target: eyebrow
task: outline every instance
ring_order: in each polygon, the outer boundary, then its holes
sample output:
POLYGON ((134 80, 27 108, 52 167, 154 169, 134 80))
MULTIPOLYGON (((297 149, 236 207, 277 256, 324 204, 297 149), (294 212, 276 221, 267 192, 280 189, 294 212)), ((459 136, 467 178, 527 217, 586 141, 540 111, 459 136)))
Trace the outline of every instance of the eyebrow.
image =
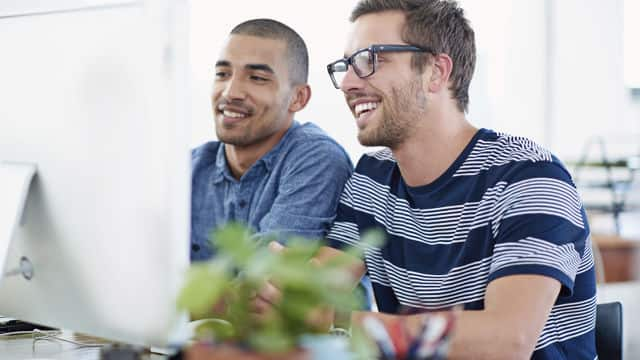
MULTIPOLYGON (((266 64, 246 64, 245 67, 247 69, 257 71, 263 71, 271 74, 275 74, 275 72, 272 67, 266 64)), ((231 62, 226 60, 220 60, 215 63, 215 67, 231 67, 231 62)))
POLYGON ((276 73, 274 71, 269 65, 265 64, 248 64, 244 66, 246 67, 245 68, 252 70, 262 71, 272 74, 276 73))
POLYGON ((228 61, 224 60, 220 60, 215 63, 215 67, 230 67, 231 65, 232 64, 228 61))

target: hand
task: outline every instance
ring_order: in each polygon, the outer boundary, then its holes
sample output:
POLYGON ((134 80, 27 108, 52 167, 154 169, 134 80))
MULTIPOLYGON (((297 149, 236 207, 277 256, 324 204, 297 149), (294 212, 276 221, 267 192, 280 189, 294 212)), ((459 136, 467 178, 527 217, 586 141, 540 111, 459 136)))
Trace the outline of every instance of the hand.
MULTIPOLYGON (((259 322, 266 322, 270 317, 275 305, 279 303, 282 298, 282 293, 278 287, 271 281, 267 281, 262 287, 254 296, 252 299, 250 309, 255 319, 259 322)), ((277 242, 273 241, 269 245, 269 249, 274 253, 281 253, 286 248, 277 242)))

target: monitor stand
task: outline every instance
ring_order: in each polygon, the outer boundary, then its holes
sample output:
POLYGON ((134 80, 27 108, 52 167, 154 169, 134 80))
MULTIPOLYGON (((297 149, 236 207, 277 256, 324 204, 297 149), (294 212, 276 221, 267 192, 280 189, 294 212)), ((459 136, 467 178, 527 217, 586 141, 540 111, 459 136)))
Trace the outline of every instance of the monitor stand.
MULTIPOLYGON (((16 229, 22 222, 22 216, 31 182, 37 172, 36 164, 7 162, 0 162, 0 270, 4 269, 8 250, 16 229)), ((18 268, 8 271, 4 276, 18 275, 22 274, 28 281, 33 275, 33 268, 28 258, 22 257, 18 268)))

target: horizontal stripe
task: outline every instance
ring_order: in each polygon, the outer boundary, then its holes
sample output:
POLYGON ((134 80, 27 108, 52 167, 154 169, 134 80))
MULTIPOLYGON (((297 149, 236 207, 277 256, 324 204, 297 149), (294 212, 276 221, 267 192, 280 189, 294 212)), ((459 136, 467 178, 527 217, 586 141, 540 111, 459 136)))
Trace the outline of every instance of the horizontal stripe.
POLYGON ((505 189, 501 197, 497 206, 493 227, 494 236, 498 235, 500 225, 502 220, 511 217, 536 214, 544 214, 564 218, 580 229, 584 229, 584 221, 582 215, 582 204, 575 188, 562 181, 549 178, 532 178, 511 184, 505 189))
POLYGON ((412 208, 406 199, 399 198, 390 192, 388 186, 380 184, 365 175, 354 173, 341 200, 341 204, 370 215, 379 223, 384 226, 389 234, 431 245, 447 245, 465 241, 470 231, 492 224, 492 230, 497 238, 502 219, 516 216, 542 214, 560 217, 566 219, 579 228, 584 228, 580 203, 576 193, 564 196, 562 192, 572 188, 561 181, 544 178, 531 179, 508 185, 502 182, 491 188, 487 189, 480 201, 426 209, 412 208))
POLYGON ((587 237, 581 263, 577 271, 577 274, 581 274, 590 270, 594 267, 594 258, 592 249, 592 245, 591 236, 587 237))
POLYGON ((368 272, 373 282, 392 287, 400 303, 404 305, 434 310, 483 298, 491 262, 491 257, 452 269, 448 273, 441 275, 427 274, 409 270, 395 265, 390 261, 383 259, 382 254, 378 251, 366 251, 366 261, 368 272))
POLYGON ((453 176, 474 176, 493 167, 505 165, 512 162, 525 161, 537 162, 540 161, 552 161, 551 153, 530 140, 522 138, 503 135, 494 141, 478 140, 470 154, 453 176))
POLYGON ((544 240, 531 237, 528 237, 515 242, 501 243, 494 246, 493 260, 490 271, 492 273, 511 266, 528 265, 541 265, 554 268, 562 272, 573 281, 581 261, 580 254, 576 251, 573 243, 558 245, 548 242, 544 240))
POLYGON ((595 296, 588 299, 581 301, 558 305, 553 306, 548 319, 539 338, 535 349, 538 350, 555 343, 563 342, 582 335, 595 329, 596 305, 596 298, 595 296))
POLYGON ((396 160, 393 155, 392 151, 388 148, 384 148, 380 150, 366 154, 366 156, 379 160, 383 161, 387 161, 396 162, 396 160))

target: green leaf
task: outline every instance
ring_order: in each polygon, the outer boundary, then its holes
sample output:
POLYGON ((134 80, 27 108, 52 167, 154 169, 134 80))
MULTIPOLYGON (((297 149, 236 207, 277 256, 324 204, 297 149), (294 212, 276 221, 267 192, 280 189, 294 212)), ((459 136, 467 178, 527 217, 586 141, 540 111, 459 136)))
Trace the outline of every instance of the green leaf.
POLYGON ((251 257, 258 244, 255 240, 251 238, 251 232, 244 226, 238 223, 231 223, 214 232, 212 239, 216 239, 211 243, 217 250, 218 253, 231 258, 235 265, 241 267, 245 265, 251 257))
POLYGON ((229 322, 221 319, 205 319, 196 327, 195 332, 197 338, 202 340, 223 341, 232 338, 234 335, 234 329, 233 325, 229 322))
POLYGON ((227 289, 231 279, 222 264, 215 263, 205 264, 193 264, 187 274, 187 279, 177 301, 178 308, 187 310, 198 318, 210 316, 213 307, 221 298, 227 289))

